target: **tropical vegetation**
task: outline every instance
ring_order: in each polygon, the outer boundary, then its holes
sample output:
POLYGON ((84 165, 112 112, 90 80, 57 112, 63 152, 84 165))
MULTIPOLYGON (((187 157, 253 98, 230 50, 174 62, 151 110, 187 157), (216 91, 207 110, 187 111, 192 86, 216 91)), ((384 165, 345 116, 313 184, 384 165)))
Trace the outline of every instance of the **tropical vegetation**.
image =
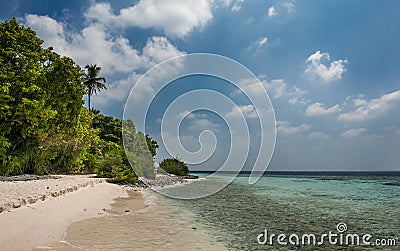
POLYGON ((71 58, 61 56, 50 48, 43 48, 43 40, 37 37, 35 31, 19 24, 15 18, 0 24, 0 175, 16 175, 25 173, 40 174, 61 174, 96 173, 102 177, 112 177, 119 181, 135 182, 137 178, 136 174, 153 173, 153 158, 158 147, 157 142, 147 135, 136 131, 133 121, 127 121, 103 115, 96 111, 91 111, 90 102, 90 95, 105 88, 106 79, 98 76, 102 68, 96 65, 87 65, 84 72, 71 58), (88 93, 89 109, 84 108, 83 97, 88 93), (126 130, 124 141, 122 137, 122 124, 126 130), (130 150, 125 152, 124 145, 130 150))
POLYGON ((90 64, 92 65, 86 65, 85 67, 86 71, 83 71, 82 74, 84 82, 83 82, 87 89, 88 95, 88 106, 89 112, 91 109, 91 104, 90 99, 91 101, 91 95, 96 94, 97 94, 97 91, 101 91, 101 89, 105 89, 107 90, 105 83, 106 83, 106 78, 97 76, 100 74, 101 68, 95 64, 90 64))
POLYGON ((187 165, 182 161, 177 158, 165 158, 158 166, 168 173, 180 176, 188 176, 189 174, 189 170, 187 165))

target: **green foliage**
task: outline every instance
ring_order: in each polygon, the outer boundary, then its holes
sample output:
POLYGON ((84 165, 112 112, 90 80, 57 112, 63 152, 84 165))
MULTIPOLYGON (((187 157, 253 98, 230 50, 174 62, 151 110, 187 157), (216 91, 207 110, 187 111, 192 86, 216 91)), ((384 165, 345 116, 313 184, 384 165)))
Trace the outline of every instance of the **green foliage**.
POLYGON ((93 119, 92 123, 92 127, 98 129, 98 134, 102 140, 113 142, 122 145, 122 121, 119 119, 109 116, 105 116, 101 114, 96 114, 96 115, 93 119))
POLYGON ((59 55, 49 49, 42 49, 43 41, 37 37, 34 31, 19 25, 15 18, 0 24, 0 101, 1 105, 0 114, 0 144, 2 148, 0 152, 0 175, 8 175, 26 173, 44 173, 56 171, 65 172, 75 171, 79 172, 82 167, 81 151, 84 146, 79 142, 85 138, 79 126, 83 111, 83 104, 82 97, 86 89, 81 83, 81 69, 70 59, 59 55))
MULTIPOLYGON (((131 182, 137 179, 137 175, 149 177, 154 175, 154 163, 147 148, 143 133, 137 132, 134 124, 132 120, 123 121, 119 119, 100 114, 96 114, 92 122, 92 127, 96 130, 99 137, 96 148, 98 157, 93 163, 94 169, 99 176, 104 177, 111 177, 121 181, 131 182), (122 126, 124 122, 125 138, 124 136, 125 148, 124 147, 122 137, 122 126)), ((152 140, 151 143, 157 145, 157 142, 148 137, 152 140)))
POLYGON ((151 155, 154 158, 155 157, 157 148, 159 148, 159 146, 157 142, 148 135, 146 133, 145 138, 146 136, 146 142, 151 155))
POLYGON ((96 164, 96 172, 99 177, 107 177, 116 179, 116 181, 121 182, 135 183, 137 180, 137 176, 130 166, 123 149, 121 146, 115 144, 106 151, 97 159, 96 164))
POLYGON ((154 165, 154 161, 148 147, 147 142, 145 135, 141 132, 136 132, 135 126, 132 120, 126 120, 128 121, 123 121, 124 125, 124 138, 123 136, 125 150, 129 161, 134 170, 139 176, 143 176, 149 178, 155 178, 154 165))
POLYGON ((134 183, 137 179, 136 174, 148 176, 154 175, 154 167, 153 158, 158 147, 157 142, 137 131, 134 124, 131 120, 126 121, 102 115, 95 111, 91 112, 83 107, 83 95, 96 93, 96 91, 105 88, 105 79, 97 76, 102 68, 95 65, 86 66, 87 71, 82 76, 82 69, 69 58, 61 56, 49 49, 42 48, 43 41, 37 37, 35 32, 18 24, 15 18, 0 24, 0 175, 16 175, 26 173, 46 174, 51 173, 90 173, 95 172, 101 177, 109 177, 121 181, 134 183), (125 149, 122 138, 122 125, 124 121, 126 130, 125 149))
POLYGON ((173 174, 180 176, 186 176, 189 174, 189 170, 187 165, 183 162, 180 160, 176 158, 166 158, 160 163, 159 167, 161 168, 168 173, 173 174))
POLYGON ((99 73, 100 75, 101 68, 95 64, 96 65, 86 65, 85 68, 88 72, 83 71, 82 74, 84 82, 85 87, 86 86, 88 94, 88 106, 89 110, 91 109, 90 104, 90 98, 93 93, 97 94, 97 91, 101 91, 101 89, 107 89, 105 85, 106 81, 107 80, 103 77, 98 77, 99 73))

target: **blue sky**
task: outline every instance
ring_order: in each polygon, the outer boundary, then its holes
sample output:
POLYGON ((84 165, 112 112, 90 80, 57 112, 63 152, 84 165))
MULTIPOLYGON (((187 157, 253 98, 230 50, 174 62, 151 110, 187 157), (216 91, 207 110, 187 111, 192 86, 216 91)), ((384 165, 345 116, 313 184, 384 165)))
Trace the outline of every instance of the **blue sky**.
MULTIPOLYGON (((34 29, 45 42, 45 47, 52 46, 60 54, 71 57, 81 66, 94 63, 101 65, 109 89, 92 98, 93 106, 108 115, 122 117, 124 105, 129 93, 139 78, 154 65, 175 56, 201 52, 214 53, 229 57, 243 64, 257 76, 268 93, 275 111, 277 139, 274 154, 268 170, 400 170, 400 31, 399 0, 299 1, 257 1, 223 0, 172 1, 152 0, 130 1, 24 1, 1 1, 0 20, 6 20, 16 16, 20 22, 34 29)), ((251 120, 252 111, 246 98, 235 94, 237 90, 226 81, 204 76, 193 76, 174 81, 158 96, 153 108, 153 121, 147 132, 160 141, 159 116, 176 97, 190 90, 203 89, 215 90, 234 100, 247 119, 250 128, 257 128, 257 123, 251 120)), ((226 158, 230 142, 228 129, 224 123, 226 113, 219 116, 207 111, 195 111, 184 118, 180 130, 186 148, 193 151, 199 148, 198 136, 203 129, 214 130, 219 143, 216 152, 207 163, 192 168, 214 169, 226 158)), ((257 129, 250 129, 253 140, 250 159, 245 168, 250 168, 257 143, 257 129)), ((160 149, 160 159, 168 155, 164 149, 160 149)), ((204 96, 192 102, 208 102, 204 96)))

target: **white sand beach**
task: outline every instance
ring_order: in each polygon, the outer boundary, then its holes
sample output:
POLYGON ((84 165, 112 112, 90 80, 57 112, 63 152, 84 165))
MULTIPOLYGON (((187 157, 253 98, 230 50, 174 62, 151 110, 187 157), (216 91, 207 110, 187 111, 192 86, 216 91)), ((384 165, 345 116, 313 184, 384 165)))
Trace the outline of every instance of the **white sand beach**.
POLYGON ((86 176, 63 176, 58 179, 51 179, 27 181, 0 182, 1 199, 0 204, 4 211, 0 215, 0 240, 1 250, 118 250, 222 250, 226 249, 222 244, 215 241, 200 224, 194 223, 187 215, 183 215, 161 196, 149 190, 138 188, 126 187, 108 183, 103 179, 90 178, 86 176))

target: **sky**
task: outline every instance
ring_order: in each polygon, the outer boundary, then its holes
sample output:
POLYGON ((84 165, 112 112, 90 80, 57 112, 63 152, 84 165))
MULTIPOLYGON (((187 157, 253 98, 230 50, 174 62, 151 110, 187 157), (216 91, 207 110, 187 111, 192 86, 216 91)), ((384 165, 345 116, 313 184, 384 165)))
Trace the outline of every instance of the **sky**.
MULTIPOLYGON (((88 64, 96 64, 102 67, 102 74, 107 80, 108 89, 91 98, 92 106, 104 114, 121 118, 130 93, 135 97, 129 111, 135 113, 145 108, 139 100, 146 92, 152 99, 145 126, 136 125, 161 143, 156 161, 171 155, 181 157, 186 154, 173 145, 176 130, 183 147, 190 152, 204 151, 207 161, 191 165, 192 170, 214 170, 223 164, 226 159, 232 157, 233 164, 250 148, 244 167, 247 171, 253 167, 258 155, 266 163, 272 157, 267 170, 283 171, 288 170, 331 171, 337 170, 358 171, 371 171, 400 170, 400 18, 400 0, 339 0, 335 1, 319 0, 298 1, 294 0, 251 1, 235 0, 196 0, 84 1, 80 0, 60 1, 41 0, 7 1, 1 0, 0 21, 8 20, 15 16, 21 24, 31 27, 44 42, 44 48, 52 46, 57 53, 70 57, 82 67, 88 64), (193 53, 211 53, 233 59, 253 73, 262 89, 254 89, 255 83, 238 79, 237 84, 215 76, 193 75, 175 79, 164 86, 147 83, 133 91, 139 80, 151 81, 145 74, 165 60, 180 56, 183 61, 176 60, 168 61, 154 76, 167 79, 173 74, 183 72, 186 56, 193 53), (263 127, 262 116, 276 119, 276 131, 269 126, 263 127), (248 129, 234 130, 236 118, 244 119, 248 129), (169 114, 171 123, 162 127, 164 114, 169 114), (265 103, 257 105, 251 102, 261 96, 265 103), (258 151, 263 143, 269 146, 267 152, 258 151), (176 107, 168 112, 168 107, 174 103, 176 107), (172 128, 174 120, 178 121, 177 128, 172 128), (264 89, 270 98, 264 97, 264 89)), ((225 66, 223 62, 217 68, 225 66)))

